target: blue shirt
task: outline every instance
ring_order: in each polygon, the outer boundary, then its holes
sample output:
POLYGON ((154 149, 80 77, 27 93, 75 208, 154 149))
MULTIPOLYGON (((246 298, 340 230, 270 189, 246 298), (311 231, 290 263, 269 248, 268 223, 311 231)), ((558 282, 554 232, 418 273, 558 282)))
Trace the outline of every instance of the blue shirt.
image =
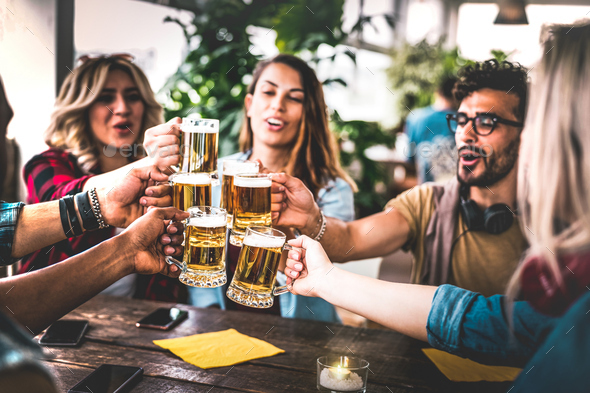
POLYGON ((487 298, 480 294, 446 284, 436 289, 427 323, 428 342, 434 347, 462 357, 466 357, 482 363, 522 367, 531 357, 554 327, 557 319, 539 313, 526 301, 516 301, 512 303, 512 312, 508 311, 505 296, 497 295, 487 298), (513 315, 510 322, 508 315, 513 315))
MULTIPOLYGON (((298 318, 337 323, 341 322, 336 312, 335 307, 323 299, 286 293, 279 296, 281 315, 288 318, 298 318)), ((317 203, 326 216, 348 221, 354 220, 354 199, 352 189, 348 183, 340 178, 328 182, 325 187, 318 192, 317 203)), ((225 310, 225 295, 222 287, 210 289, 189 287, 189 304, 201 307, 216 305, 225 310)), ((219 179, 222 179, 223 160, 248 160, 252 151, 238 153, 219 159, 218 166, 219 179)), ((213 206, 219 206, 221 195, 221 186, 214 186, 212 190, 212 202, 213 206)), ((286 276, 279 272, 277 279, 280 285, 284 285, 286 281, 286 276)))
POLYGON ((3 201, 0 201, 0 266, 6 266, 13 263, 17 260, 11 257, 15 230, 20 212, 21 208, 25 205, 21 202, 15 203, 7 203, 3 201))
POLYGON ((454 112, 450 110, 439 111, 430 106, 423 108, 414 110, 406 119, 406 127, 405 131, 408 137, 410 146, 408 159, 416 164, 418 175, 418 179, 420 183, 431 181, 439 181, 439 178, 447 177, 450 170, 452 172, 456 171, 456 161, 453 155, 455 144, 454 134, 450 132, 446 118, 446 114, 454 112))

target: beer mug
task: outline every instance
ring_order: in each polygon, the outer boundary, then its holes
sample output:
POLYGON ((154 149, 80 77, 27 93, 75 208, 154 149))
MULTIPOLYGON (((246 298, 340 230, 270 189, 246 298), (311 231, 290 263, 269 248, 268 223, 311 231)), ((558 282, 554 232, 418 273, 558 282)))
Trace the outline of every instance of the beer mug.
POLYGON ((182 263, 170 256, 166 257, 167 264, 176 265, 182 271, 178 279, 186 285, 197 287, 212 288, 224 285, 227 281, 225 265, 226 213, 224 209, 207 206, 195 206, 188 209, 189 216, 185 223, 184 255, 182 263))
POLYGON ((286 234, 276 229, 259 226, 252 226, 247 228, 243 241, 242 248, 239 255, 235 273, 226 293, 227 297, 236 303, 255 308, 270 308, 273 304, 273 296, 280 295, 289 291, 288 286, 275 287, 275 281, 281 256, 284 250, 296 250, 303 253, 303 250, 286 244, 286 234))
POLYGON ((180 143, 180 155, 179 172, 185 172, 192 173, 201 172, 209 173, 217 171, 218 142, 219 128, 219 120, 213 119, 205 119, 183 118, 181 126, 180 143))
POLYGON ((236 160, 224 160, 223 164, 222 187, 220 207, 226 209, 228 220, 228 226, 231 227, 234 211, 234 203, 233 199, 234 193, 234 176, 239 173, 249 174, 250 173, 259 173, 259 162, 236 160))
POLYGON ((177 173, 169 176, 169 183, 172 188, 172 192, 173 206, 180 210, 188 212, 189 208, 193 206, 211 206, 211 200, 212 178, 209 173, 177 173))
POLYGON ((272 181, 269 174, 243 174, 242 173, 234 175, 234 189, 233 204, 234 214, 232 227, 233 232, 230 238, 230 243, 237 246, 241 246, 243 237, 248 226, 265 226, 270 227, 272 222, 271 213, 271 189, 272 181))

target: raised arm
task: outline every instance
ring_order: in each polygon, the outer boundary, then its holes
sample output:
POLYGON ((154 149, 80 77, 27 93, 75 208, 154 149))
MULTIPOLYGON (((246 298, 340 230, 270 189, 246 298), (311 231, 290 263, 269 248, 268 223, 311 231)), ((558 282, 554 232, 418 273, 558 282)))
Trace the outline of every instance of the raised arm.
MULTIPOLYGON (((167 176, 155 167, 143 167, 132 170, 108 185, 104 185, 97 189, 98 198, 102 213, 106 223, 118 227, 126 227, 143 214, 145 209, 149 206, 158 206, 163 207, 172 205, 168 186, 157 186, 149 187, 151 181, 162 181, 167 180, 167 176)), ((19 258, 34 251, 58 242, 66 238, 60 219, 59 201, 52 201, 23 207, 15 230, 12 250, 12 257, 19 258)), ((82 222, 76 202, 76 211, 80 222, 82 222)))
POLYGON ((298 277, 292 288, 293 293, 301 295, 320 297, 332 304, 343 308, 402 333, 427 342, 428 337, 426 328, 433 297, 437 287, 394 283, 377 280, 345 271, 333 265, 319 243, 312 240, 305 235, 297 239, 289 241, 291 245, 305 249, 305 255, 303 259, 297 251, 290 251, 285 272, 291 278, 298 277))
MULTIPOLYGON (((410 232, 410 228, 405 218, 394 209, 390 209, 362 219, 348 222, 328 217, 325 232, 320 241, 326 252, 331 259, 338 262, 342 262, 386 255, 397 250, 406 243, 410 232)), ((311 193, 300 180, 294 177, 282 173, 272 175, 273 180, 272 193, 272 203, 273 219, 275 224, 299 229, 304 234, 314 238, 319 232, 321 221, 320 210, 311 193)))
MULTIPOLYGON (((29 273, 0 279, 0 303, 11 312, 11 316, 25 326, 33 333, 37 333, 62 316, 86 301, 119 279, 131 273, 150 274, 160 273, 176 277, 180 273, 176 267, 165 264, 163 248, 172 248, 155 243, 165 234, 167 220, 182 220, 189 215, 171 207, 161 209, 152 209, 144 216, 132 224, 125 232, 63 262, 29 273)), ((173 245, 173 254, 180 253, 179 242, 173 245)))

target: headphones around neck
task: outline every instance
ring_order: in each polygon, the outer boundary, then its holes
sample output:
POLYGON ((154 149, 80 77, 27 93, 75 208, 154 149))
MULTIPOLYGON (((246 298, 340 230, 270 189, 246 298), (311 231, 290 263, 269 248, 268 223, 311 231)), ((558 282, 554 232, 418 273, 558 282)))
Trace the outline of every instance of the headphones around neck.
POLYGON ((461 185, 460 192, 460 210, 463 218, 469 231, 485 231, 491 234, 498 235, 508 230, 511 226, 514 220, 514 214, 507 205, 501 203, 492 205, 482 212, 474 201, 470 199, 466 199, 469 190, 469 186, 461 185))

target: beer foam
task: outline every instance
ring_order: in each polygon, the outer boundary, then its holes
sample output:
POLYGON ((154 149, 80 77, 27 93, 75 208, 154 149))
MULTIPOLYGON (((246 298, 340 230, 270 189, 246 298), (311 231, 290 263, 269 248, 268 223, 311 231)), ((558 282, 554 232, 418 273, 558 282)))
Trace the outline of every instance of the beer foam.
POLYGON ((219 120, 215 119, 203 119, 183 118, 182 123, 180 128, 183 132, 198 133, 219 133, 219 120))
POLYGON ((234 186, 254 188, 262 188, 271 187, 272 183, 271 179, 267 177, 245 177, 235 176, 234 179, 234 186))
POLYGON ((228 161, 223 161, 223 174, 229 176, 234 176, 240 173, 258 173, 259 169, 258 165, 254 162, 250 162, 238 161, 226 160, 228 161))
POLYGON ((195 226, 209 228, 227 227, 227 220, 225 215, 215 215, 217 216, 195 217, 189 217, 187 225, 190 226, 195 226))
POLYGON ((173 177, 172 180, 173 183, 178 183, 194 185, 206 185, 211 184, 211 178, 209 174, 203 173, 181 173, 183 174, 178 174, 173 177))
POLYGON ((256 233, 250 232, 244 239, 243 244, 249 246, 253 247, 268 248, 282 248, 285 242, 283 238, 271 236, 268 236, 256 233))

